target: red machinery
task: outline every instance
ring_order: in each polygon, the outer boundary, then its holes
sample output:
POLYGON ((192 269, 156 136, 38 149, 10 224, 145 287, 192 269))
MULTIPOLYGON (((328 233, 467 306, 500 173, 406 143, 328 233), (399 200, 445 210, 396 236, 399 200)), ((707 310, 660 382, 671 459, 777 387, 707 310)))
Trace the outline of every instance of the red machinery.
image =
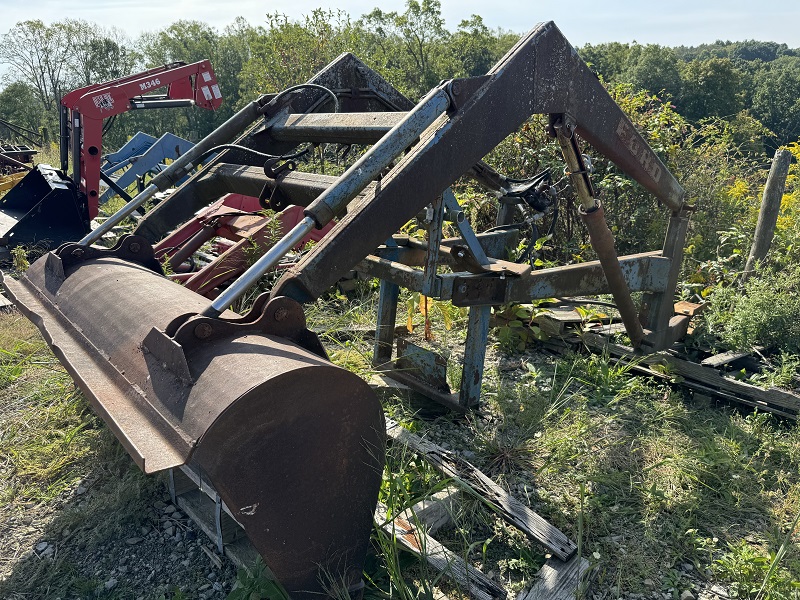
POLYGON ((56 246, 62 242, 79 239, 90 231, 90 221, 98 215, 100 179, 113 188, 116 184, 101 173, 101 157, 104 120, 132 110, 197 106, 211 110, 217 109, 222 104, 222 97, 213 68, 207 59, 190 64, 177 62, 111 81, 92 85, 69 92, 61 100, 61 121, 60 170, 41 164, 36 167, 0 200, 0 256, 18 244, 56 246), (72 178, 66 175, 71 154, 72 178))
POLYGON ((94 218, 98 211, 103 125, 105 119, 133 110, 160 108, 185 107, 195 105, 211 110, 218 109, 222 102, 222 97, 213 68, 207 59, 190 64, 179 62, 166 65, 108 82, 92 85, 69 92, 61 99, 61 169, 66 172, 70 145, 72 155, 73 181, 79 184, 79 188, 88 198, 89 217, 94 218), (150 92, 166 87, 166 93, 154 94, 150 92))

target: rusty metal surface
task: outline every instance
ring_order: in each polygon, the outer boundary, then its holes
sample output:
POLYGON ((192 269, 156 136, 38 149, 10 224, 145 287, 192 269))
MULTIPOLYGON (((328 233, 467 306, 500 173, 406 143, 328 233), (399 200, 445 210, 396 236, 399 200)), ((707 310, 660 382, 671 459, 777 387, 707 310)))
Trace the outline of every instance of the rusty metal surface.
MULTIPOLYGON (((370 112, 392 110, 403 111, 410 110, 415 105, 397 91, 379 75, 349 52, 338 57, 307 82, 324 86, 334 91, 340 99, 342 112, 370 112)), ((197 195, 194 183, 207 176, 208 168, 222 162, 259 167, 263 164, 263 160, 249 153, 235 150, 225 150, 209 161, 205 168, 195 174, 168 199, 149 212, 139 224, 135 232, 154 242, 191 217, 194 213, 213 199, 203 195, 197 195)), ((272 138, 262 122, 244 132, 234 143, 263 153, 280 154, 287 152, 296 146, 296 142, 282 142, 272 138)), ((327 94, 319 90, 299 90, 292 94, 292 108, 295 113, 314 112, 327 98, 327 94)), ((228 191, 223 189, 217 197, 228 191)))
POLYGON ((588 231, 591 245, 596 254, 601 265, 609 288, 613 296, 616 307, 624 324, 628 335, 634 348, 639 347, 644 336, 642 325, 639 320, 636 307, 633 302, 627 282, 622 272, 616 251, 613 236, 605 221, 603 207, 599 204, 592 212, 579 211, 580 216, 588 231))
MULTIPOLYGON (((295 598, 312 597, 322 591, 317 577, 320 566, 350 585, 359 581, 383 464, 383 418, 379 403, 367 385, 358 377, 281 337, 257 333, 253 328, 216 335, 205 330, 201 321, 185 323, 180 345, 158 331, 180 322, 180 316, 200 311, 208 301, 145 268, 113 258, 90 259, 66 270, 63 278, 45 257, 36 262, 19 282, 7 278, 4 283, 16 303, 37 326, 93 406, 144 471, 151 472, 180 465, 189 460, 201 466, 271 568, 295 598), (186 331, 197 339, 189 344, 186 331), (152 343, 162 338, 163 348, 152 343)), ((289 311, 280 318, 287 321, 296 328, 297 318, 289 311)))
POLYGON ((325 113, 291 114, 272 125, 269 132, 273 139, 283 141, 353 144, 372 144, 376 142, 401 120, 403 112, 377 112, 375 113, 325 113))
POLYGON ((433 202, 450 184, 477 164, 479 160, 534 113, 569 115, 577 125, 577 132, 671 208, 680 209, 683 205, 683 190, 636 131, 630 122, 552 22, 535 27, 493 68, 477 89, 464 85, 463 97, 456 99, 457 110, 447 117, 443 117, 424 134, 418 143, 381 182, 380 189, 370 194, 365 202, 351 210, 335 229, 336 234, 324 240, 278 283, 275 293, 306 301, 318 296, 425 206, 433 202))
POLYGON ((450 395, 451 391, 447 381, 447 361, 441 354, 412 343, 400 337, 397 341, 397 358, 395 364, 396 369, 404 371, 420 380, 424 384, 444 394, 450 395))
MULTIPOLYGON (((529 302, 535 299, 611 293, 599 260, 584 263, 537 270, 522 277, 503 280, 491 277, 469 276, 462 274, 443 274, 443 299, 452 299, 453 303, 460 306, 487 304, 501 304, 509 302, 529 302)), ((619 261, 623 276, 629 288, 634 291, 664 292, 671 261, 656 251, 620 257, 619 261)))
POLYGON ((665 349, 671 345, 674 337, 680 333, 680 329, 672 331, 673 327, 671 319, 674 311, 674 291, 677 286, 683 259, 684 248, 689 222, 688 216, 684 213, 678 213, 671 216, 664 243, 663 255, 671 259, 671 266, 668 272, 663 276, 664 290, 659 292, 644 294, 640 311, 640 319, 643 325, 652 331, 644 341, 655 350, 665 349))

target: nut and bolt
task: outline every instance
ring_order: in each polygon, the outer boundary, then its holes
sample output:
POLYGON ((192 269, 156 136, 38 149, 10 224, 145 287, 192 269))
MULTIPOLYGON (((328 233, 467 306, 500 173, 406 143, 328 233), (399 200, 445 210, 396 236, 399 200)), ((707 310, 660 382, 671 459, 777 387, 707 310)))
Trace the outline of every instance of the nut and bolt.
POLYGON ((211 336, 213 332, 213 328, 209 323, 200 323, 195 327, 194 332, 195 336, 199 339, 206 339, 211 336))
POLYGON ((129 246, 129 251, 133 253, 138 253, 141 249, 141 245, 137 242, 131 242, 129 246))
POLYGON ((282 321, 287 317, 289 312, 288 309, 284 307, 280 307, 275 311, 274 316, 274 320, 279 322, 282 321))

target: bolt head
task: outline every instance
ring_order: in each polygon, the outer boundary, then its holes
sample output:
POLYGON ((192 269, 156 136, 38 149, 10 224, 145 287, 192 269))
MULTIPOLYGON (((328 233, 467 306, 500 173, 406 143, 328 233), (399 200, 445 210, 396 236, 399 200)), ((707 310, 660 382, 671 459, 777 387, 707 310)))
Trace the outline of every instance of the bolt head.
POLYGON ((210 337, 213 332, 213 328, 209 323, 200 323, 195 327, 194 332, 195 336, 199 339, 206 339, 210 337))
POLYGON ((276 310, 274 314, 274 319, 279 322, 284 320, 288 315, 288 309, 284 307, 281 307, 276 310))
POLYGON ((138 253, 141 249, 141 245, 137 242, 133 242, 131 243, 130 243, 128 248, 130 252, 134 253, 138 253))

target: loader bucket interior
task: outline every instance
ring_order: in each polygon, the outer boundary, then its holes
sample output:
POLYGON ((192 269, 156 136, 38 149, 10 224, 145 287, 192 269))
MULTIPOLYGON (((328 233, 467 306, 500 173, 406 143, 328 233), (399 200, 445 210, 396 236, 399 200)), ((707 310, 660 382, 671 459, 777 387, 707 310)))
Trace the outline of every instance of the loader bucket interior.
POLYGON ((75 184, 61 172, 45 164, 39 164, 31 170, 12 188, 0 200, 0 261, 11 248, 21 245, 43 249, 53 248, 66 241, 79 239, 88 232, 90 227, 87 204, 83 195, 77 191, 75 184))

